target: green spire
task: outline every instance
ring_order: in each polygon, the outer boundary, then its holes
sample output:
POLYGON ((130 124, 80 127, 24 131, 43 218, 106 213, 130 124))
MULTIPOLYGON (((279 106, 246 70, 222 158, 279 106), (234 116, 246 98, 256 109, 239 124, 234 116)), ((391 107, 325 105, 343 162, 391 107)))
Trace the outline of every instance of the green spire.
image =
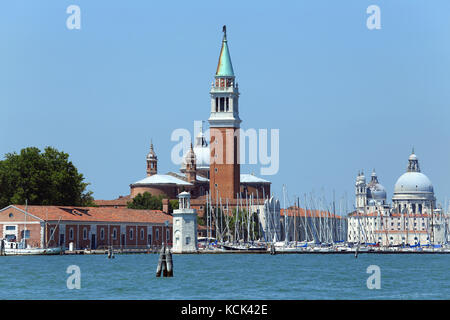
POLYGON ((223 30, 224 34, 222 44, 219 60, 216 73, 216 76, 223 76, 234 77, 233 67, 232 66, 231 59, 227 43, 226 32, 226 26, 223 26, 223 30))

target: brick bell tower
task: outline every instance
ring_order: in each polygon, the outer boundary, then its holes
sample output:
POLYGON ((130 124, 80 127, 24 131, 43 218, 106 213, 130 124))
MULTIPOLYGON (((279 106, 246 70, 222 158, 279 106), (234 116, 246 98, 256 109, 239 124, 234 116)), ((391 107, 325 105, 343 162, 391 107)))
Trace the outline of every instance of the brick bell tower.
POLYGON ((236 83, 227 42, 226 31, 226 25, 223 30, 224 35, 214 82, 213 82, 210 93, 211 99, 211 112, 209 120, 210 128, 210 148, 211 152, 210 165, 210 192, 212 198, 235 199, 240 190, 239 140, 238 131, 241 122, 238 108, 239 92, 237 83, 236 83))

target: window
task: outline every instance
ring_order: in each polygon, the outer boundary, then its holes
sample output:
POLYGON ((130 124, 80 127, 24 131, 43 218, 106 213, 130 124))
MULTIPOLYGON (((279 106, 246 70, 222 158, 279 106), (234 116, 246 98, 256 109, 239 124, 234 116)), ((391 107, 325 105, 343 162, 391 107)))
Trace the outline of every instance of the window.
POLYGON ((69 231, 69 240, 73 240, 74 238, 74 232, 73 228, 70 228, 69 231))
POLYGON ((101 228, 100 233, 100 239, 103 240, 104 240, 104 228, 101 228))
POLYGON ((50 229, 50 240, 54 240, 54 232, 55 228, 53 227, 51 228, 50 229))
POLYGON ((152 235, 150 234, 148 234, 148 244, 152 244, 152 235))
POLYGON ((159 229, 156 229, 156 240, 159 240, 159 229))
POLYGON ((225 105, 224 99, 222 96, 220 99, 220 112, 224 112, 224 103, 225 105))
POLYGON ((83 239, 86 240, 87 240, 88 236, 87 228, 83 228, 83 239))
POLYGON ((186 245, 190 244, 190 237, 186 237, 186 245))
POLYGON ((115 240, 117 239, 117 229, 115 228, 114 227, 112 235, 112 239, 115 240))
POLYGON ((133 240, 133 231, 132 227, 129 231, 129 236, 130 240, 133 240))
POLYGON ((6 230, 11 231, 12 231, 16 230, 16 226, 6 226, 6 230))
POLYGON ((166 242, 169 242, 170 240, 170 230, 166 229, 166 242))
POLYGON ((13 218, 14 214, 13 216, 13 213, 9 213, 9 218, 13 218))
POLYGON ((143 228, 141 228, 140 232, 140 236, 141 240, 144 240, 145 238, 145 232, 143 228))
POLYGON ((23 230, 22 232, 21 230, 21 235, 22 239, 29 239, 30 237, 30 230, 23 230))

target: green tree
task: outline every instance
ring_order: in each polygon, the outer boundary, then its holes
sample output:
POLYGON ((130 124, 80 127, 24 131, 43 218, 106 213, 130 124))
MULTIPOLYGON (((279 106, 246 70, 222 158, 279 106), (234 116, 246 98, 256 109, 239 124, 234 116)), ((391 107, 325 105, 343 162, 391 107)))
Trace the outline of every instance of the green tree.
POLYGON ((89 183, 85 183, 83 175, 79 173, 77 169, 69 159, 68 154, 51 147, 45 147, 43 154, 37 147, 29 147, 21 150, 19 154, 15 153, 9 153, 5 155, 5 159, 0 162, 0 207, 4 207, 10 204, 25 204, 26 199, 30 205, 69 205, 84 206, 93 205, 92 191, 85 191, 89 183))
POLYGON ((171 199, 173 200, 169 200, 169 212, 172 213, 174 209, 175 210, 179 208, 179 201, 176 199, 171 199))
POLYGON ((136 196, 131 201, 127 203, 127 207, 131 209, 137 209, 158 210, 162 210, 162 201, 166 196, 162 195, 156 196, 152 196, 149 192, 145 192, 142 194, 140 193, 136 196))

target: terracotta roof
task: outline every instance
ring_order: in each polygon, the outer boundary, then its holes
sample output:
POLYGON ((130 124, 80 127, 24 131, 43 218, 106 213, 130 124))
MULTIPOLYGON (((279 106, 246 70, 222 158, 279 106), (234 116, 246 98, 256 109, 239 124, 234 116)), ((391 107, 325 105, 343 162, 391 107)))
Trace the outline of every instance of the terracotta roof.
MULTIPOLYGON (((384 215, 381 217, 399 217, 403 216, 411 218, 425 218, 430 216, 431 218, 431 215, 425 214, 407 214, 393 213, 389 215, 384 215)), ((380 213, 376 211, 375 212, 367 213, 366 214, 362 213, 358 213, 354 212, 348 215, 350 216, 371 217, 376 216, 380 216, 380 213)))
POLYGON ((381 230, 375 230, 375 233, 404 233, 413 234, 418 233, 425 234, 429 233, 425 230, 407 230, 409 231, 403 230, 385 230, 387 231, 381 230))
POLYGON ((287 209, 280 209, 280 215, 284 217, 284 213, 286 210, 286 215, 289 216, 305 217, 306 214, 306 217, 327 217, 331 218, 342 219, 342 217, 338 215, 334 215, 331 213, 326 211, 312 210, 306 210, 302 208, 291 207, 287 209))
POLYGON ((130 198, 129 196, 127 197, 123 197, 118 199, 108 200, 94 200, 94 203, 99 206, 108 206, 112 207, 117 206, 127 206, 127 203, 132 200, 130 198))
MULTIPOLYGON (((171 225, 172 221, 172 216, 164 213, 159 210, 142 210, 123 208, 91 207, 56 206, 27 206, 27 212, 43 220, 50 221, 58 221, 61 217, 61 221, 81 221, 104 222, 119 222, 142 223, 148 223, 163 224, 167 219, 171 225)), ((25 210, 25 205, 14 205, 17 209, 25 210)))

